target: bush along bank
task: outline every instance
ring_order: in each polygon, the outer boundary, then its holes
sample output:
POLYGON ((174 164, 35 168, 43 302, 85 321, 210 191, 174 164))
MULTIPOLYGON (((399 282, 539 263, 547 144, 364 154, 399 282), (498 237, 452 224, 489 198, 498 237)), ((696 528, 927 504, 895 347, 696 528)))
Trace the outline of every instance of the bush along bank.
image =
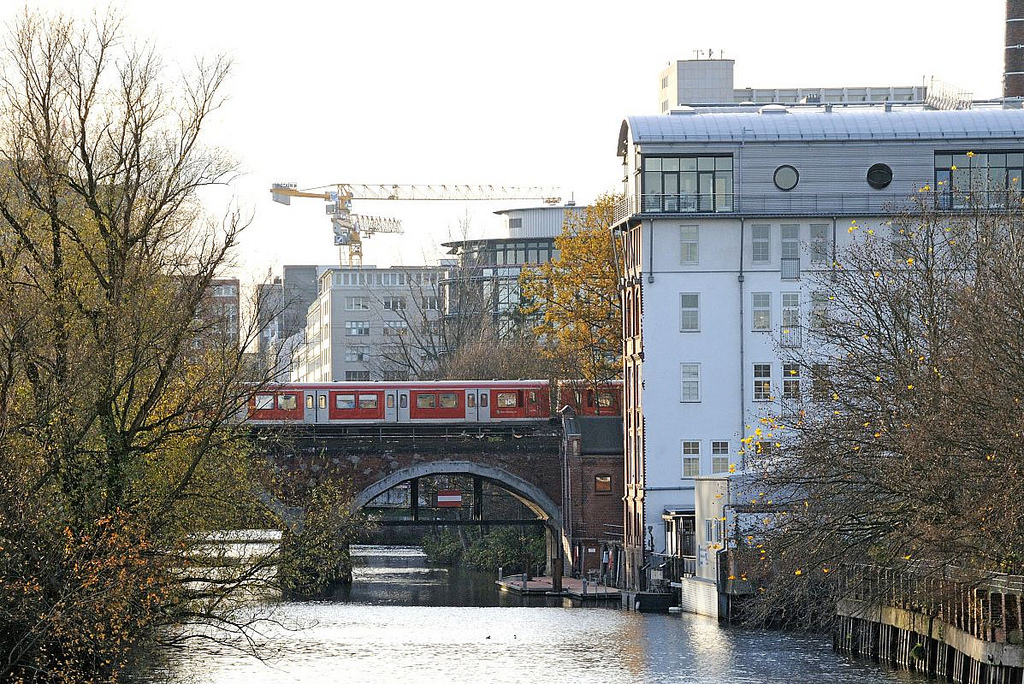
POLYGON ((520 572, 528 561, 531 573, 535 574, 544 569, 546 548, 543 531, 523 531, 510 527, 502 527, 485 534, 470 535, 464 540, 452 530, 446 528, 426 535, 423 540, 423 548, 429 562, 441 565, 455 565, 462 564, 478 570, 494 571, 501 566, 507 572, 520 572))

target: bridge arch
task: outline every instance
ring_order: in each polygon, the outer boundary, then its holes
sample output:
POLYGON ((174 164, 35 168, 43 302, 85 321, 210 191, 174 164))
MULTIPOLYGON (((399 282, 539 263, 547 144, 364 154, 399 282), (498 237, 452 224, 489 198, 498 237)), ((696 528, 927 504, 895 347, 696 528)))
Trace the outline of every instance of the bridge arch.
POLYGON ((541 519, 546 521, 547 535, 547 574, 561 573, 565 558, 571 553, 569 541, 564 534, 560 508, 544 491, 527 481, 501 468, 469 461, 439 461, 418 464, 395 471, 365 488, 355 496, 352 505, 353 511, 358 511, 382 493, 406 481, 416 478, 442 474, 478 476, 501 485, 541 519))
POLYGON ((543 490, 527 481, 500 468, 494 466, 467 461, 438 461, 440 462, 421 463, 395 471, 365 488, 355 496, 352 505, 353 510, 358 510, 364 507, 380 494, 404 482, 420 477, 445 474, 478 476, 501 485, 512 494, 540 518, 547 521, 549 527, 556 531, 561 532, 561 512, 559 507, 543 490))

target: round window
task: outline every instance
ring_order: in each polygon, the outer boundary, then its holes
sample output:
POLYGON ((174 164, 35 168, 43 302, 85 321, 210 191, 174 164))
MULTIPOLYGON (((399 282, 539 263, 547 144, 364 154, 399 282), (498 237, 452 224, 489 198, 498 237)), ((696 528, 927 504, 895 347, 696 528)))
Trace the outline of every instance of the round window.
POLYGON ((780 190, 787 191, 791 190, 798 184, 799 178, 799 172, 792 166, 788 165, 784 165, 777 168, 774 173, 774 183, 780 190))
POLYGON ((892 170, 888 165, 881 163, 877 163, 868 168, 866 179, 868 184, 875 189, 881 189, 885 188, 891 183, 893 176, 892 170))

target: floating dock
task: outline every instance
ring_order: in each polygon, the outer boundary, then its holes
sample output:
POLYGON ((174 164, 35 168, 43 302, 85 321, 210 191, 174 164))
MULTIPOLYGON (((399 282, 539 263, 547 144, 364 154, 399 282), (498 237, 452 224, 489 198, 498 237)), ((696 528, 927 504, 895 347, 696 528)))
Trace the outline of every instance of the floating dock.
POLYGON ((532 577, 524 582, 523 575, 512 575, 495 581, 502 591, 523 595, 554 596, 562 596, 582 601, 591 601, 620 600, 620 593, 618 589, 570 577, 562 577, 562 591, 555 591, 553 581, 550 576, 542 576, 532 577))

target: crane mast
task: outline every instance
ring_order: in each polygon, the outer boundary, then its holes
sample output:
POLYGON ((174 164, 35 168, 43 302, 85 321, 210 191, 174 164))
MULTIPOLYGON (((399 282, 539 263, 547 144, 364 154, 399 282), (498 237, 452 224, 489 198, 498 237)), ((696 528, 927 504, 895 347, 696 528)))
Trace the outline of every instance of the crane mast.
POLYGON ((539 199, 549 204, 556 204, 561 201, 558 188, 479 185, 337 184, 300 191, 294 183, 274 183, 271 189, 272 200, 289 206, 292 198, 317 198, 328 202, 326 213, 330 216, 334 235, 334 244, 339 247, 339 260, 342 265, 358 266, 362 264, 362 238, 377 233, 403 233, 401 221, 394 218, 360 215, 350 212, 353 199, 370 200, 510 200, 539 199), (334 188, 319 192, 324 188, 334 188))

